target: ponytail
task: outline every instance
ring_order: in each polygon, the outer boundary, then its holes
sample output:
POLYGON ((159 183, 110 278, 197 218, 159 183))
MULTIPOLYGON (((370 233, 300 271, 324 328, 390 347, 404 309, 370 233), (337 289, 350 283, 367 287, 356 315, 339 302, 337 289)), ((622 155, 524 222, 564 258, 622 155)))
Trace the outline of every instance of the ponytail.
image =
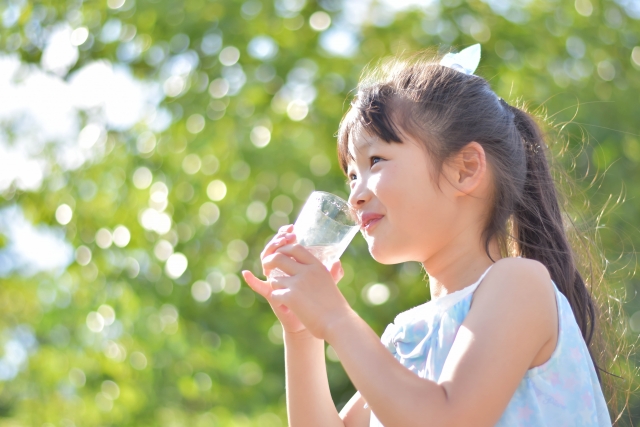
POLYGON ((546 266, 552 279, 568 300, 589 350, 600 382, 600 368, 594 358, 591 345, 596 323, 596 306, 577 267, 574 253, 568 240, 555 186, 549 167, 546 154, 546 145, 539 127, 530 115, 516 107, 508 106, 513 114, 514 123, 523 143, 526 160, 526 175, 522 196, 515 204, 513 216, 514 236, 521 256, 539 261, 546 266))

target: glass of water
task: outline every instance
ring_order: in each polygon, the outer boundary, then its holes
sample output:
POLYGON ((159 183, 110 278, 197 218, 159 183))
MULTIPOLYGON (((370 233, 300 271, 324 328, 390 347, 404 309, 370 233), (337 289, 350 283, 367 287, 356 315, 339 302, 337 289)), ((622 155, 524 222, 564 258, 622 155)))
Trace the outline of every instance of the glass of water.
MULTIPOLYGON (((343 199, 330 193, 319 191, 313 191, 307 200, 294 224, 294 232, 298 242, 318 258, 328 270, 338 260, 360 228, 360 224, 357 215, 351 206, 343 199)), ((273 270, 270 276, 275 277, 285 275, 279 270, 273 270)))

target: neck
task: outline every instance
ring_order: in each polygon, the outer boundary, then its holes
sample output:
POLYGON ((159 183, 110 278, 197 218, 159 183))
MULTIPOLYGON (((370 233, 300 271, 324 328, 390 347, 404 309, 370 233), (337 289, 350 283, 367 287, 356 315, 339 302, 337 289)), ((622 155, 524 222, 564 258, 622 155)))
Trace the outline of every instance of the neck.
MULTIPOLYGON (((430 294, 432 298, 438 298, 464 288, 474 283, 493 263, 487 254, 480 239, 473 239, 481 243, 477 245, 471 245, 467 242, 453 242, 422 263, 429 277, 430 294)), ((498 245, 494 238, 489 247, 491 257, 496 261, 501 258, 498 245)))

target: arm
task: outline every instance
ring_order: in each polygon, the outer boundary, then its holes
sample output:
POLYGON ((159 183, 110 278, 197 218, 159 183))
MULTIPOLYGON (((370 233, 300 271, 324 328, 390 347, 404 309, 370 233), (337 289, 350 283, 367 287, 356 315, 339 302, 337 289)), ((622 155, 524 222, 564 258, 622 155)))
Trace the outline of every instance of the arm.
POLYGON ((324 352, 324 341, 313 336, 307 330, 301 332, 290 334, 285 333, 286 393, 289 424, 292 427, 302 426, 307 427, 346 427, 338 415, 329 390, 324 352))
POLYGON ((496 423, 536 355, 556 332, 557 324, 554 320, 557 312, 552 285, 546 269, 540 263, 524 259, 508 259, 497 263, 476 291, 471 309, 458 333, 438 383, 420 378, 405 368, 384 348, 376 334, 340 298, 338 290, 330 288, 319 277, 319 269, 312 267, 313 261, 297 248, 282 250, 287 256, 275 255, 274 262, 293 276, 279 281, 277 299, 289 305, 313 334, 325 339, 333 346, 352 381, 381 422, 387 427, 431 426, 491 426, 496 423))
MULTIPOLYGON (((291 427, 303 426, 307 427, 344 427, 344 424, 338 415, 329 390, 324 353, 324 341, 315 337, 307 330, 294 313, 284 305, 274 302, 272 297, 273 289, 269 282, 260 280, 248 271, 243 271, 243 276, 251 288, 267 299, 282 325, 284 333, 286 376, 286 392, 289 423, 291 427)), ((269 256, 279 247, 295 240, 289 233, 293 230, 292 226, 285 226, 267 245, 261 255, 262 259, 269 256)), ((336 263, 333 267, 331 273, 326 272, 335 284, 342 278, 343 273, 340 263, 336 263)), ((267 267, 263 269, 264 276, 269 276, 272 269, 267 267)))

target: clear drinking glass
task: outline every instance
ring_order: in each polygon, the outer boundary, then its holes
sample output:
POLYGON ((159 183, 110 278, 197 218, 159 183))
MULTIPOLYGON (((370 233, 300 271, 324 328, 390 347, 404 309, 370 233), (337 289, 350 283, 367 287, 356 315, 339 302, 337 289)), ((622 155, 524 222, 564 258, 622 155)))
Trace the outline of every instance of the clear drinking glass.
MULTIPOLYGON (((334 262, 338 260, 360 228, 358 217, 352 207, 343 199, 330 193, 319 191, 314 191, 307 200, 294 224, 294 231, 298 243, 305 247, 329 269, 334 262)), ((275 277, 285 275, 278 269, 272 271, 271 276, 275 277)))

